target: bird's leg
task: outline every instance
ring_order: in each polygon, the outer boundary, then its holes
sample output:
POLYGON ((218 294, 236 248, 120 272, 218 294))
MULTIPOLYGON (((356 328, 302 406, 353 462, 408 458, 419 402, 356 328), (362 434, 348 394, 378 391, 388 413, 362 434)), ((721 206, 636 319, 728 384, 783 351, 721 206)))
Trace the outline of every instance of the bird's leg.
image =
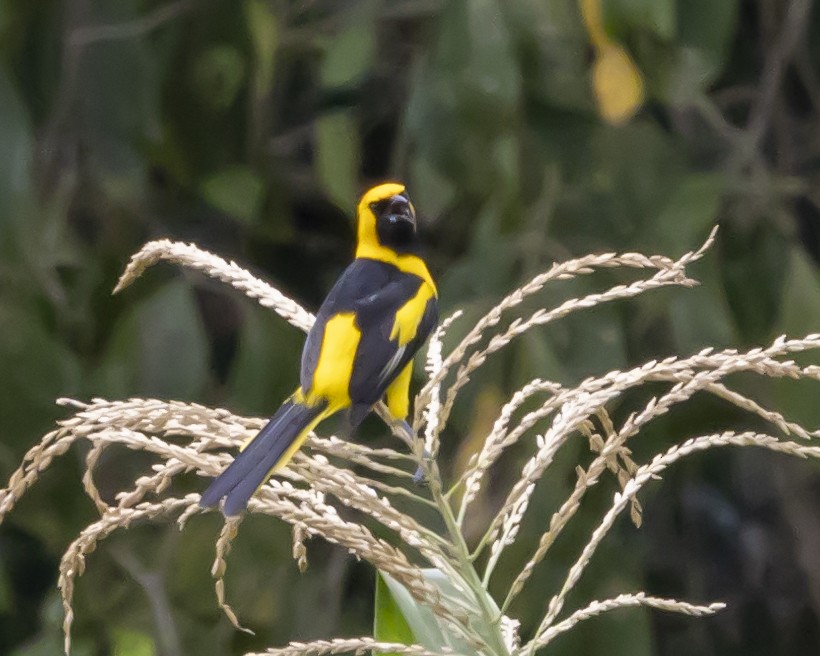
MULTIPOLYGON (((416 470, 414 474, 412 479, 414 484, 420 486, 427 486, 428 480, 425 475, 424 471, 421 465, 419 465, 416 470)), ((427 460, 430 456, 430 454, 425 449, 423 456, 427 460)))
MULTIPOLYGON (((425 460, 430 459, 430 454, 427 450, 423 448, 423 443, 416 435, 409 423, 402 419, 397 419, 392 422, 393 432, 406 442, 414 455, 419 455, 419 447, 421 447, 421 458, 425 460)), ((419 465, 413 477, 413 482, 418 485, 426 484, 423 468, 419 465)))
POLYGON ((414 453, 416 452, 416 442, 417 442, 415 433, 407 421, 403 419, 393 419, 391 426, 393 433, 405 442, 410 450, 414 453))

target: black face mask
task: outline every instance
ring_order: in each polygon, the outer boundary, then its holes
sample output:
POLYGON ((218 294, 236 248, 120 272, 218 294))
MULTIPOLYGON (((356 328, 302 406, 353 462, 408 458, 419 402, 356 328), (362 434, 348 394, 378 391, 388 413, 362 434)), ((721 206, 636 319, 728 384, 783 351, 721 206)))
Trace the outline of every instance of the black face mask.
POLYGON ((376 229, 378 238, 381 244, 401 253, 413 251, 416 245, 416 227, 415 212, 406 196, 400 194, 375 203, 371 207, 376 218, 376 229))

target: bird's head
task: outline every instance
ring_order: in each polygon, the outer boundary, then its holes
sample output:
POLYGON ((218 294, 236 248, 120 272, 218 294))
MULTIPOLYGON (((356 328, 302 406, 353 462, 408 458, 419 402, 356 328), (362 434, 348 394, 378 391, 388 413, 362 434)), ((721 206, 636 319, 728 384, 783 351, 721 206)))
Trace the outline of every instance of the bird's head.
POLYGON ((417 241, 417 228, 415 208, 409 198, 403 185, 396 183, 385 183, 371 188, 362 197, 357 208, 358 230, 358 248, 385 247, 400 254, 414 252, 417 241))

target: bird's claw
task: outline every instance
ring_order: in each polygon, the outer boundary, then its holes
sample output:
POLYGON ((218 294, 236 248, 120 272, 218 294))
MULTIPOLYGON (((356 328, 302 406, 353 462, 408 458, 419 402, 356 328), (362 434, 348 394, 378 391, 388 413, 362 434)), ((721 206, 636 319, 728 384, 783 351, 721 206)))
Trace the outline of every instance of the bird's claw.
MULTIPOLYGON (((393 428, 395 432, 401 436, 402 440, 406 442, 411 451, 416 455, 419 442, 415 432, 407 421, 401 419, 393 421, 393 428)), ((413 483, 417 485, 427 485, 423 468, 420 464, 413 476, 413 483)), ((432 456, 425 448, 422 453, 422 457, 425 461, 432 456)))
MULTIPOLYGON (((413 484, 420 486, 428 486, 428 481, 425 475, 424 470, 420 464, 413 476, 413 484)), ((423 453, 422 457, 426 460, 430 458, 429 452, 425 449, 423 453)))

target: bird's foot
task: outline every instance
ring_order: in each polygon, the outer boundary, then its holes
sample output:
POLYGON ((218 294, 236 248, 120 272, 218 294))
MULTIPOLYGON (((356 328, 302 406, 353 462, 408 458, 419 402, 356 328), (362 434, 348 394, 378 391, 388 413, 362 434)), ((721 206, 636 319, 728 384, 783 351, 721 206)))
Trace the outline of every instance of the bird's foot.
MULTIPOLYGON (((411 451, 416 455, 421 444, 413 429, 408 422, 402 419, 398 419, 393 422, 393 430, 402 440, 406 442, 411 451)), ((417 485, 426 485, 427 483, 423 467, 420 464, 413 476, 413 482, 417 485)), ((430 458, 430 453, 422 447, 422 451, 421 458, 426 460, 430 458)))
MULTIPOLYGON (((413 476, 413 484, 420 486, 427 486, 428 482, 423 468, 420 464, 413 476)), ((423 460, 428 460, 430 457, 430 453, 425 449, 422 456, 423 460)))

